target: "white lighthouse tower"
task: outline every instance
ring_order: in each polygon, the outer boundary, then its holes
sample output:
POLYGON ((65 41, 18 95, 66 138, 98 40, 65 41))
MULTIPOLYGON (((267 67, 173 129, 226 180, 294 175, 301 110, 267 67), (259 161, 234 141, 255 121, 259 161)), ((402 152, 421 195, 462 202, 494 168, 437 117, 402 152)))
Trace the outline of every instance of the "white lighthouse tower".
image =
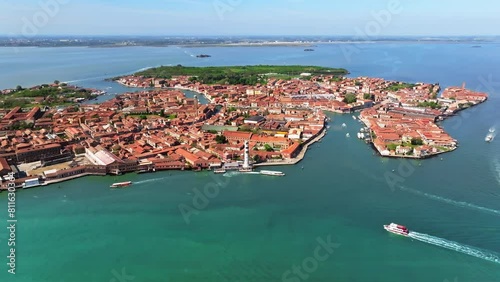
POLYGON ((245 141, 244 154, 244 162, 242 167, 240 170, 240 171, 247 172, 252 171, 252 168, 250 164, 249 147, 249 141, 245 141))

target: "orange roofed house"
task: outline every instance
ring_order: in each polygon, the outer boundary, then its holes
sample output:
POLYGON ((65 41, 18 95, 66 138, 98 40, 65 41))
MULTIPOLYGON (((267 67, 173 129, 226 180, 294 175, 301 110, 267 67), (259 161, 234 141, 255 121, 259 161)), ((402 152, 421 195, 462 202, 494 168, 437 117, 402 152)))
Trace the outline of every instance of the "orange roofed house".
POLYGON ((227 139, 228 141, 233 142, 239 142, 250 141, 250 138, 251 140, 253 134, 250 132, 229 131, 224 131, 223 134, 227 139))

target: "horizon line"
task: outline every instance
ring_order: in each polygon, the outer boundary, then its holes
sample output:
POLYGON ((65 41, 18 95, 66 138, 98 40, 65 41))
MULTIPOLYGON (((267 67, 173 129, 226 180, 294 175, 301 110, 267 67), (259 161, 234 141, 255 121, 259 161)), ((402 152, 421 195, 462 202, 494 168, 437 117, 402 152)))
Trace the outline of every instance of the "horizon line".
MULTIPOLYGON (((84 37, 102 37, 106 36, 113 37, 362 37, 359 35, 326 35, 328 34, 321 35, 281 34, 277 34, 273 35, 269 34, 236 34, 214 35, 205 34, 205 35, 186 34, 182 35, 168 34, 163 35, 161 34, 95 34, 42 34, 31 36, 27 36, 20 34, 12 34, 0 33, 0 36, 5 37, 23 37, 27 38, 50 37, 71 36, 75 37, 79 36, 84 37)), ((500 34, 492 35, 494 34, 477 34, 473 35, 469 34, 455 35, 448 35, 444 34, 440 35, 411 35, 403 34, 397 35, 391 34, 385 35, 381 34, 376 36, 366 36, 373 39, 384 37, 438 37, 436 38, 445 37, 500 37, 500 34)))

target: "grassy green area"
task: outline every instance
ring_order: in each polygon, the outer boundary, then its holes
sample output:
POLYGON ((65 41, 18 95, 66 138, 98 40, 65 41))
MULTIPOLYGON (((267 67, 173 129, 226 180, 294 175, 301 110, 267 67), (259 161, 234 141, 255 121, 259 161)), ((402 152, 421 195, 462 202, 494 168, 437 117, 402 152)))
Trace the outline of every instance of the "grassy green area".
POLYGON ((416 86, 416 84, 404 83, 395 83, 385 89, 387 91, 395 92, 404 89, 410 89, 416 86))
POLYGON ((339 68, 331 68, 312 66, 300 66, 296 65, 286 66, 262 65, 248 66, 234 66, 212 67, 187 67, 179 65, 175 66, 164 66, 150 69, 136 73, 133 75, 149 77, 169 79, 175 76, 191 76, 191 81, 195 81, 207 84, 235 84, 254 85, 260 83, 265 83, 270 77, 285 78, 297 77, 302 73, 310 73, 313 75, 343 75, 348 74, 347 70, 339 68))
POLYGON ((275 74, 280 74, 293 76, 294 75, 298 75, 302 73, 321 74, 334 74, 338 75, 347 74, 347 70, 339 68, 329 68, 313 66, 300 66, 296 65, 286 66, 262 65, 248 66, 234 66, 212 67, 188 67, 177 65, 179 66, 164 66, 150 69, 134 74, 137 75, 142 75, 147 77, 168 78, 172 76, 186 75, 187 76, 197 76, 210 74, 214 75, 223 74, 259 74, 259 75, 272 73, 275 74))
POLYGON ((423 102, 418 104, 418 107, 430 108, 435 109, 439 109, 443 106, 440 105, 436 102, 423 102))
POLYGON ((35 103, 35 98, 43 98, 45 99, 38 104, 44 106, 50 106, 67 105, 72 104, 75 98, 92 99, 96 97, 91 91, 86 89, 63 86, 55 86, 43 85, 33 89, 25 89, 19 86, 18 86, 16 90, 8 94, 4 95, 0 98, 0 106, 6 108, 12 108, 17 106, 22 107, 32 107, 35 103))

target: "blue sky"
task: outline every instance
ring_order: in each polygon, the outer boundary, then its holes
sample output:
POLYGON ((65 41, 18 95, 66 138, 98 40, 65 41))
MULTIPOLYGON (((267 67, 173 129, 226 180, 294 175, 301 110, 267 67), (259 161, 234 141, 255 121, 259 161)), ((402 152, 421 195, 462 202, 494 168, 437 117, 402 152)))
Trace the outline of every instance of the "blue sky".
POLYGON ((500 2, 489 0, 461 1, 441 0, 349 0, 345 1, 325 0, 155 0, 20 0, 0 0, 0 34, 50 35, 61 34, 90 35, 285 35, 359 35, 359 33, 374 35, 496 35, 500 33, 496 27, 500 26, 500 2), (380 12, 391 17, 376 17, 380 12), (48 8, 44 8, 42 3, 47 3, 48 8))

